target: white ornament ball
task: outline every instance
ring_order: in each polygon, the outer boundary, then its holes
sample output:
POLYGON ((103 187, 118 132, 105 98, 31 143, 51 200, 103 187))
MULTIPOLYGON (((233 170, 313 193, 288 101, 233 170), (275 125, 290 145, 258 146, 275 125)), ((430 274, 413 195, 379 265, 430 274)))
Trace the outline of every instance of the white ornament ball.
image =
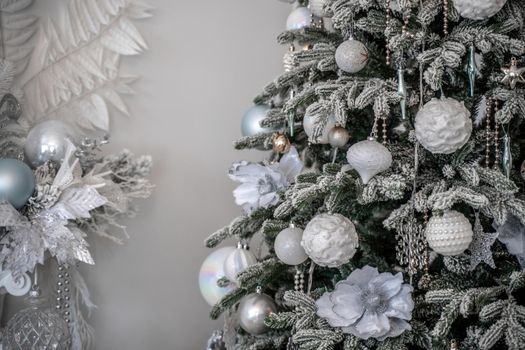
POLYGON ((321 135, 319 136, 317 140, 312 140, 312 136, 314 131, 315 123, 315 117, 308 115, 310 114, 305 114, 303 121, 303 127, 306 134, 313 143, 322 144, 329 144, 329 137, 330 131, 336 126, 335 115, 329 115, 321 135))
POLYGON ((253 293, 243 297, 240 302, 238 309, 238 314, 239 324, 243 330, 253 335, 259 335, 268 331, 268 327, 264 323, 265 318, 272 313, 277 312, 277 308, 273 299, 268 295, 260 293, 253 293))
POLYGON ((326 17, 327 15, 326 10, 325 12, 324 7, 327 2, 327 0, 310 0, 309 2, 309 6, 310 10, 315 16, 322 17, 326 17))
POLYGON ((507 0, 454 0, 453 3, 455 8, 459 13, 462 17, 474 20, 483 20, 489 18, 493 16, 501 10, 505 4, 506 4, 507 0))
POLYGON ((289 15, 287 19, 286 26, 286 30, 299 30, 310 26, 312 19, 312 14, 308 8, 301 6, 293 10, 289 15))
POLYGON ((204 260, 199 273, 199 287, 202 295, 208 304, 212 306, 214 305, 226 295, 233 290, 233 286, 223 288, 218 286, 217 282, 220 278, 225 277, 224 268, 224 262, 229 255, 235 250, 235 247, 224 247, 213 252, 204 260))
POLYGON ((238 284, 238 275, 243 272, 249 267, 257 263, 257 260, 254 254, 250 251, 242 247, 239 247, 232 252, 231 252, 225 260, 223 268, 225 276, 232 282, 238 284))
POLYGON ((435 252, 445 256, 454 256, 463 253, 469 246, 473 238, 473 234, 472 227, 469 221, 462 213, 452 210, 446 210, 442 216, 432 216, 427 225, 426 232, 426 238, 430 248, 432 248, 435 252))
POLYGON ((335 59, 338 67, 345 72, 350 73, 356 73, 360 71, 365 68, 368 62, 369 56, 368 50, 364 44, 359 41, 353 39, 349 39, 340 44, 336 51, 335 55, 335 59))
POLYGON ((274 249, 276 254, 280 261, 288 265, 296 266, 301 264, 309 258, 301 244, 303 234, 303 230, 299 228, 295 227, 290 227, 281 231, 277 236, 274 243, 274 249))
POLYGON ((465 145, 469 140, 472 130, 472 122, 470 118, 471 114, 469 110, 464 106, 464 103, 451 98, 432 98, 417 114, 415 120, 415 131, 416 137, 423 147, 434 154, 451 154, 465 145))
POLYGON ((392 164, 392 156, 389 150, 384 146, 371 137, 368 140, 362 141, 355 144, 350 147, 347 153, 347 160, 350 166, 358 172, 364 184, 368 183, 370 179, 376 175, 389 169, 392 164))
POLYGON ((301 243, 307 255, 318 265, 335 268, 347 263, 355 255, 358 245, 358 236, 354 224, 347 218, 339 214, 320 214, 315 217, 309 222, 304 231, 301 243))

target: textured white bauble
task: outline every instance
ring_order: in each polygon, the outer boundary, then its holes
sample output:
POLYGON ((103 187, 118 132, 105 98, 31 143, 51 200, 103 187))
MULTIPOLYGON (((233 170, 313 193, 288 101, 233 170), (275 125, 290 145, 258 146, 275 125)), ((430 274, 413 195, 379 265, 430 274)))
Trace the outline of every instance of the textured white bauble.
POLYGON ((310 10, 315 16, 322 17, 326 17, 327 15, 326 11, 324 11, 324 7, 327 2, 327 0, 310 0, 309 2, 309 6, 310 10))
POLYGON ((339 214, 320 214, 315 217, 309 222, 304 231, 301 243, 307 255, 317 264, 321 266, 332 267, 338 267, 348 262, 354 255, 358 246, 358 236, 354 224, 347 218, 339 214))
POLYGON ((271 297, 265 294, 259 293, 253 293, 243 297, 240 302, 238 309, 238 314, 239 324, 243 330, 253 335, 259 335, 265 333, 268 329, 264 322, 265 318, 272 313, 277 312, 277 308, 275 303, 271 297))
POLYGON ((231 281, 237 284, 238 282, 238 275, 243 272, 249 267, 258 262, 254 254, 249 250, 239 246, 239 247, 229 254, 227 258, 225 259, 223 268, 225 276, 231 281))
POLYGON ((356 73, 360 71, 365 68, 368 62, 369 56, 368 50, 364 44, 359 41, 353 39, 349 39, 340 44, 336 51, 335 55, 335 59, 338 67, 345 72, 350 73, 356 73))
POLYGON ((217 282, 220 278, 225 277, 224 268, 224 262, 229 255, 235 250, 235 247, 223 247, 213 252, 206 258, 201 267, 199 274, 199 287, 203 297, 209 305, 213 306, 227 294, 233 290, 233 286, 225 287, 218 287, 217 282))
POLYGON ((277 236, 274 243, 274 249, 277 256, 279 260, 286 264, 295 266, 301 264, 308 259, 308 255, 305 253, 304 249, 301 245, 301 242, 303 234, 303 230, 299 228, 295 227, 290 227, 281 231, 277 236))
POLYGON ((392 155, 388 149, 373 138, 369 138, 368 140, 362 141, 355 144, 350 147, 347 153, 347 160, 350 166, 358 172, 364 184, 367 184, 371 178, 380 173, 389 169, 392 164, 392 155))
POLYGON ((315 118, 306 113, 303 119, 303 127, 306 134, 310 139, 313 143, 322 144, 329 144, 329 137, 330 131, 336 126, 335 115, 329 115, 326 123, 320 136, 316 141, 311 139, 314 130, 315 122, 315 118))
POLYGON ((445 256, 454 256, 463 253, 469 246, 473 238, 473 234, 472 227, 469 221, 462 213, 453 210, 449 210, 444 212, 442 216, 432 216, 427 225, 426 232, 426 238, 430 248, 432 248, 435 252, 445 256))
POLYGON ((464 105, 464 103, 451 98, 434 98, 425 104, 421 110, 417 113, 415 120, 415 133, 417 139, 425 149, 435 154, 451 154, 465 145, 469 140, 472 130, 472 124, 470 111, 464 105))
POLYGON ((454 7, 459 13, 462 17, 475 20, 481 20, 489 18, 493 16, 501 10, 505 4, 506 4, 507 0, 453 0, 454 7))
POLYGON ((312 14, 308 8, 301 6, 293 10, 287 18, 286 27, 287 30, 299 30, 310 26, 312 19, 312 14))

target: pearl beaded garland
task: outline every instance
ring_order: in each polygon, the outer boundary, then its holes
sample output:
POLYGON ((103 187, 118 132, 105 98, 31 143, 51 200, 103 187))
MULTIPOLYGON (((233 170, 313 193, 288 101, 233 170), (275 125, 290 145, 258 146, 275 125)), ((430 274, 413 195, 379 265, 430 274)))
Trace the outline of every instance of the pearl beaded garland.
POLYGON ((426 236, 429 246, 436 252, 445 256, 454 256, 463 253, 469 246, 473 238, 473 232, 472 227, 469 221, 462 213, 452 210, 446 210, 442 216, 435 215, 428 222, 426 230, 426 236))

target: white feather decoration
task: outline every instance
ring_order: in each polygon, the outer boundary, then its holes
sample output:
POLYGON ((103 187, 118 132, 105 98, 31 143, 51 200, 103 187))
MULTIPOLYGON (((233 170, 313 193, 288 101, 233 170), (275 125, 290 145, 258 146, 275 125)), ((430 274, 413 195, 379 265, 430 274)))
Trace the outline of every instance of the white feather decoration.
POLYGON ((131 20, 150 17, 149 7, 141 3, 124 0, 71 0, 59 24, 48 20, 42 25, 37 46, 33 52, 33 59, 38 65, 37 73, 22 84, 28 103, 24 117, 31 125, 41 118, 67 120, 84 129, 109 131, 109 112, 108 103, 124 114, 130 114, 120 95, 133 91, 128 85, 134 80, 119 75, 120 55, 137 55, 147 48, 146 43, 131 20))

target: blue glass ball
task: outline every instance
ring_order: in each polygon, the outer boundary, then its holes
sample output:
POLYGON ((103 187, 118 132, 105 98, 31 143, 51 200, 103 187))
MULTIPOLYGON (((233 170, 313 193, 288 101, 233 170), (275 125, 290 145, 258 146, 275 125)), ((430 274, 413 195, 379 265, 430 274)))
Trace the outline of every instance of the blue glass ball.
POLYGON ((0 200, 6 200, 14 207, 18 209, 24 206, 33 193, 35 188, 35 176, 27 164, 15 159, 0 159, 0 200))
POLYGON ((260 124, 261 121, 267 117, 267 111, 271 108, 266 105, 256 105, 251 108, 245 113, 241 122, 241 131, 243 136, 253 136, 257 134, 264 133, 271 133, 280 129, 277 127, 261 127, 260 124))

